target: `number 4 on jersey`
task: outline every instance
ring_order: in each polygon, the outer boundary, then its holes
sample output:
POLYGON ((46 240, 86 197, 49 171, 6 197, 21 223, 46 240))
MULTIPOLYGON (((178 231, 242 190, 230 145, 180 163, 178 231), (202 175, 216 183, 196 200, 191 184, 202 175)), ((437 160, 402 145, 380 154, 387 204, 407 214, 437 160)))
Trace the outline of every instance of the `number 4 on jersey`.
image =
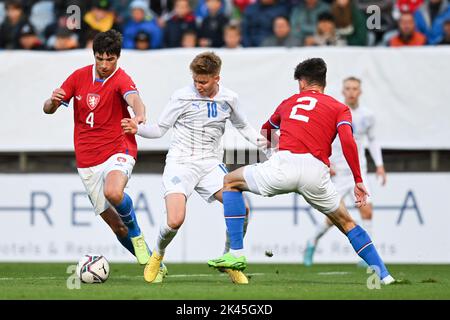
POLYGON ((90 125, 91 128, 93 128, 94 124, 94 112, 90 112, 87 117, 86 120, 86 124, 90 125))
POLYGON ((301 121, 308 122, 309 121, 309 117, 303 115, 297 114, 297 109, 299 108, 308 111, 310 111, 314 109, 317 103, 317 99, 312 97, 304 96, 305 97, 301 97, 296 101, 300 104, 293 106, 291 111, 290 118, 293 119, 301 121), (302 102, 307 102, 307 104, 303 104, 302 102))

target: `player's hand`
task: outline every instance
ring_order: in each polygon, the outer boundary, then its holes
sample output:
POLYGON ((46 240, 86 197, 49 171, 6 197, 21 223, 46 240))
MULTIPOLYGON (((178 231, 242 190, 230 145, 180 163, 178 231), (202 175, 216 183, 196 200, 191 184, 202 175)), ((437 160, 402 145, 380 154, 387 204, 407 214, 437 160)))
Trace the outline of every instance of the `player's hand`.
POLYGON ((66 94, 64 90, 62 88, 58 88, 53 91, 50 99, 54 107, 58 107, 61 103, 66 94))
POLYGON ((145 124, 146 120, 146 119, 145 115, 142 115, 138 116, 138 115, 134 117, 133 120, 138 124, 145 124))
POLYGON ((386 173, 384 167, 385 166, 377 166, 376 171, 376 175, 377 179, 381 179, 381 185, 383 186, 385 185, 387 180, 386 173))
POLYGON ((336 172, 332 166, 330 166, 330 176, 332 177, 336 175, 336 172))
POLYGON ((121 126, 125 134, 136 134, 138 130, 138 126, 136 121, 133 119, 127 118, 125 118, 121 120, 121 126))
POLYGON ((366 205, 367 201, 367 196, 369 196, 368 192, 366 188, 362 182, 355 184, 354 192, 356 200, 355 203, 358 208, 362 207, 362 206, 366 205))

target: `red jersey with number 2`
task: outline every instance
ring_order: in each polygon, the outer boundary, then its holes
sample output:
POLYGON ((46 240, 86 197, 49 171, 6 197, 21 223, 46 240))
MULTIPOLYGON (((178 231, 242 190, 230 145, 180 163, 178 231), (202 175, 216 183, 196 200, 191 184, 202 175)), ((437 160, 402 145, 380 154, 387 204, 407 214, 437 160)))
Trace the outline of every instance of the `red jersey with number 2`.
POLYGON ((331 145, 337 134, 337 127, 342 124, 351 125, 352 119, 349 107, 339 102, 330 96, 314 91, 304 91, 299 94, 295 94, 281 103, 269 120, 272 126, 280 129, 279 150, 288 150, 294 153, 309 153, 329 166, 330 164, 329 158, 331 154, 331 145))
POLYGON ((122 118, 130 118, 127 108, 128 104, 125 100, 126 95, 138 92, 132 79, 119 67, 109 78, 103 80, 95 79, 95 66, 91 65, 77 70, 67 78, 61 87, 66 93, 63 104, 67 106, 70 99, 74 98, 74 142, 76 159, 78 168, 83 168, 95 166, 104 162, 112 155, 118 153, 128 154, 136 158, 137 154, 137 145, 134 135, 124 134, 120 123, 122 118))

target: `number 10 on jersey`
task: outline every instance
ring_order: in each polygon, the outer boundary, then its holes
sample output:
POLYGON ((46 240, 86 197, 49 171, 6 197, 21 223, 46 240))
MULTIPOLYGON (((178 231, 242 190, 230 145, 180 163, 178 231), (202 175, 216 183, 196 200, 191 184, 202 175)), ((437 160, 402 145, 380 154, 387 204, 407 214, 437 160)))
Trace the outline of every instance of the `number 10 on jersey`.
POLYGON ((208 118, 216 118, 217 116, 217 106, 216 102, 207 102, 208 114, 208 118))

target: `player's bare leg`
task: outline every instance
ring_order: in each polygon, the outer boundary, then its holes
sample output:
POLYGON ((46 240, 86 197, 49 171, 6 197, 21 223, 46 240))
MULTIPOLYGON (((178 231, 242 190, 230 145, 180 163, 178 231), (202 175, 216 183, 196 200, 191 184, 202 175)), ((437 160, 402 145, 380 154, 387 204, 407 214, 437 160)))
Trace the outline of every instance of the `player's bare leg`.
MULTIPOLYGON (((244 273, 242 271, 229 269, 217 268, 221 272, 226 272, 229 276, 232 282, 238 284, 248 284, 248 279, 244 273)), ((246 233, 248 222, 249 206, 246 200, 245 204, 246 210, 246 214, 244 224, 244 238, 246 233)), ((214 194, 215 199, 222 203, 223 203, 223 189, 221 189, 221 190, 214 194)), ((224 254, 229 252, 230 247, 230 243, 228 234, 226 231, 226 238, 224 254)))
POLYGON ((367 205, 360 208, 359 207, 360 215, 362 220, 362 224, 365 230, 372 236, 372 223, 373 211, 373 207, 371 203, 368 203, 367 205))
POLYGON ((132 200, 124 191, 126 185, 128 181, 128 177, 120 170, 113 170, 107 174, 104 185, 104 195, 111 205, 113 205, 121 219, 128 228, 128 236, 130 237, 134 250, 135 256, 140 264, 146 264, 150 257, 149 251, 145 242, 143 235, 140 230, 134 210, 132 200))
MULTIPOLYGON (((128 233, 128 229, 121 219, 118 214, 113 208, 110 207, 107 209, 102 213, 100 215, 102 218, 109 226, 116 235, 118 239, 122 242, 121 238, 122 239, 127 238, 128 233)), ((129 242, 130 246, 124 245, 134 256, 134 250, 131 244, 131 242, 129 242)))
POLYGON ((356 224, 348 212, 342 200, 337 210, 327 215, 327 216, 339 230, 347 236, 355 251, 378 275, 383 284, 389 284, 395 281, 389 273, 366 231, 356 224))
POLYGON ((243 173, 245 167, 242 167, 232 172, 227 174, 224 179, 223 200, 225 220, 227 227, 227 232, 230 238, 230 252, 225 254, 221 257, 214 259, 208 261, 208 265, 215 268, 224 268, 243 271, 246 268, 247 264, 245 256, 243 254, 243 237, 244 223, 246 212, 245 202, 242 195, 242 191, 248 191, 249 189, 246 183, 243 173))
POLYGON ((150 283, 155 282, 160 271, 160 267, 165 253, 165 249, 173 239, 184 221, 186 210, 186 196, 181 193, 174 193, 166 195, 165 199, 167 214, 167 218, 166 223, 161 225, 159 234, 156 242, 156 246, 144 271, 144 280, 150 283))

